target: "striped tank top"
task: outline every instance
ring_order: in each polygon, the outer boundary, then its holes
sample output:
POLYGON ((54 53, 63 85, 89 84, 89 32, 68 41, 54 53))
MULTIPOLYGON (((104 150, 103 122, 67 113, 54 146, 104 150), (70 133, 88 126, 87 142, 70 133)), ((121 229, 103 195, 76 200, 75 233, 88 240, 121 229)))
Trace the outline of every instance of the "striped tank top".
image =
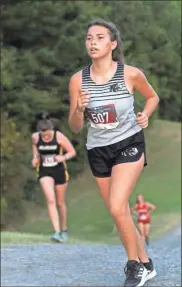
POLYGON ((113 144, 125 139, 140 131, 141 130, 140 126, 136 123, 136 116, 134 112, 134 97, 127 89, 125 85, 124 76, 124 65, 119 60, 117 63, 117 69, 113 77, 105 84, 97 84, 91 79, 90 74, 90 65, 85 67, 82 71, 82 90, 87 90, 89 93, 90 101, 85 111, 86 115, 88 119, 88 129, 87 140, 86 145, 87 149, 91 149, 95 147, 105 146, 113 144))

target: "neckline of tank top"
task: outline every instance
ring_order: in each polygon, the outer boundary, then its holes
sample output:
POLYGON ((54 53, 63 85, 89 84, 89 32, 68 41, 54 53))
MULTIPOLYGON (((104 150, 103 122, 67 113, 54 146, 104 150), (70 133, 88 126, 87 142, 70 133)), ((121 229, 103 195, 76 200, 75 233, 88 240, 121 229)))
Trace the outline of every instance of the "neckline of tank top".
POLYGON ((52 136, 51 140, 47 141, 43 140, 43 139, 40 133, 39 134, 39 140, 41 140, 45 143, 50 143, 55 139, 56 135, 56 131, 54 131, 53 138, 52 136))
POLYGON ((146 205, 146 202, 142 202, 144 203, 136 203, 139 205, 146 205))
POLYGON ((115 78, 119 71, 119 67, 120 68, 124 65, 119 61, 117 61, 117 65, 116 70, 113 75, 106 83, 102 84, 98 84, 91 78, 90 73, 90 69, 92 64, 88 65, 88 74, 90 79, 95 86, 103 86, 108 85, 111 81, 112 80, 115 78))

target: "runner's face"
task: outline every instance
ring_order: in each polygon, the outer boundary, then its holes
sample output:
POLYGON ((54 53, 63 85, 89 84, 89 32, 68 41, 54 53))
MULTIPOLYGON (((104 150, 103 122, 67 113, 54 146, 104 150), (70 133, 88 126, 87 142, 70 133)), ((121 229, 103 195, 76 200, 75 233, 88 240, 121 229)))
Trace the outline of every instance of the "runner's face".
POLYGON ((90 27, 88 30, 85 43, 88 54, 92 59, 98 59, 103 57, 109 54, 112 56, 112 50, 117 46, 117 42, 115 41, 111 41, 109 30, 102 26, 97 25, 90 27))
POLYGON ((52 136, 52 132, 54 131, 50 130, 43 130, 45 131, 41 131, 41 134, 42 138, 46 139, 44 140, 49 140, 52 136))
POLYGON ((144 200, 142 195, 138 195, 137 199, 138 199, 139 202, 143 202, 144 200))

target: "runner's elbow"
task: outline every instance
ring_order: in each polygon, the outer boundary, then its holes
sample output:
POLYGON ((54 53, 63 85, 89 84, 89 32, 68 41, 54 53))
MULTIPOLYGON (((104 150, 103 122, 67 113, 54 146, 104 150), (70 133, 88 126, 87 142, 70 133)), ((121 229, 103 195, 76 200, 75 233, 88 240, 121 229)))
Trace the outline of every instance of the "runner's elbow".
POLYGON ((80 132, 82 129, 82 127, 78 127, 78 126, 71 124, 69 124, 71 131, 76 134, 80 132))
POLYGON ((69 119, 69 126, 72 132, 76 133, 76 134, 80 132, 82 130, 83 126, 82 124, 76 124, 75 121, 74 123, 72 119, 69 119))
POLYGON ((73 157, 76 157, 77 153, 75 149, 72 154, 73 157))

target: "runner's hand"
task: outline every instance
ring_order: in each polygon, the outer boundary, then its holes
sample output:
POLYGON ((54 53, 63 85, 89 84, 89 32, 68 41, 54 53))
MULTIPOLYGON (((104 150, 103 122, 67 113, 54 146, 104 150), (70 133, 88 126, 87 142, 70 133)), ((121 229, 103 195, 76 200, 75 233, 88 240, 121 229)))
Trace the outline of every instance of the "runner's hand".
POLYGON ((59 162, 60 163, 64 161, 65 161, 65 157, 62 155, 58 155, 54 157, 55 161, 59 162))
POLYGON ((32 161, 32 165, 35 169, 36 168, 39 162, 39 159, 37 158, 33 158, 32 161))
POLYGON ((77 101, 77 107, 78 111, 83 112, 84 112, 86 107, 87 107, 88 104, 90 99, 89 100, 89 95, 88 91, 81 91, 77 101))
POLYGON ((138 112, 137 114, 136 121, 140 126, 142 128, 147 128, 148 126, 148 116, 143 112, 138 112))

